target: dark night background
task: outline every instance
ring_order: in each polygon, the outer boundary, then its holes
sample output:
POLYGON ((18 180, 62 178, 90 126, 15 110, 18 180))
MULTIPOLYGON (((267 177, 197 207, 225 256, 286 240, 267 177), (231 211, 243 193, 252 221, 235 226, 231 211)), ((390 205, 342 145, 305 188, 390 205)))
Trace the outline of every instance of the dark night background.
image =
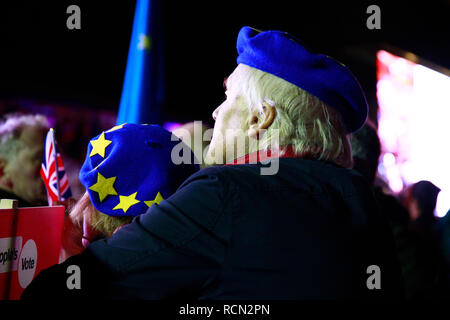
MULTIPOLYGON (((223 98, 222 80, 234 69, 236 54, 235 43, 239 28, 246 24, 262 30, 277 29, 290 32, 318 51, 331 55, 348 65, 356 75, 365 89, 372 109, 376 110, 375 87, 375 50, 385 44, 409 51, 436 64, 450 68, 450 44, 448 40, 450 4, 448 0, 419 2, 405 1, 290 1, 279 0, 270 2, 256 1, 211 1, 204 3, 197 1, 164 1, 163 6, 163 26, 165 38, 166 100, 163 112, 164 120, 177 121, 207 120, 212 124, 211 113, 223 98), (381 30, 370 30, 366 28, 367 8, 372 3, 381 7, 381 30)), ((53 2, 43 1, 17 1, 13 4, 0 4, 0 75, 0 99, 23 98, 41 103, 58 103, 73 108, 107 109, 115 112, 119 105, 133 20, 135 1, 84 1, 74 0, 53 2), (75 3, 81 7, 81 30, 67 30, 66 25, 66 7, 75 3)))
MULTIPOLYGON (((443 67, 450 77, 450 0, 406 1, 370 1, 274 0, 244 1, 153 0, 162 2, 162 28, 164 41, 165 99, 162 111, 163 122, 188 122, 201 119, 213 126, 212 112, 224 99, 223 81, 236 67, 236 41, 239 30, 246 25, 262 30, 281 30, 291 33, 317 52, 327 54, 346 64, 359 80, 366 94, 370 109, 369 117, 376 123, 377 113, 376 86, 376 51, 387 48, 391 53, 410 52, 421 58, 420 63, 430 66, 443 67), (367 6, 377 4, 381 10, 381 30, 369 30, 366 26, 367 6)), ((78 200, 85 190, 77 178, 90 139, 114 125, 120 101, 134 16, 136 1, 74 0, 42 1, 0 0, 0 120, 6 113, 17 112, 44 113, 54 130, 74 197, 78 200), (70 30, 66 27, 67 7, 74 4, 81 8, 81 30, 70 30)), ((395 221, 392 225, 404 254, 400 259, 413 261, 415 246, 409 247, 403 226, 395 221)), ((416 264, 408 265, 409 277, 415 277, 416 264)), ((386 215, 393 213, 391 223, 399 213, 387 211, 386 215)), ((390 200, 383 200, 382 205, 390 206, 390 200)))

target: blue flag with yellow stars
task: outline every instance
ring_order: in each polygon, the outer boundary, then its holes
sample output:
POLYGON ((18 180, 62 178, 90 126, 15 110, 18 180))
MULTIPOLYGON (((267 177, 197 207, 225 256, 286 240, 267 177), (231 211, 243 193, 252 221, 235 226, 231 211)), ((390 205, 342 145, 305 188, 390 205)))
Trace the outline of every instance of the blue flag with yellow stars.
POLYGON ((161 17, 162 13, 161 0, 137 0, 125 75, 118 115, 117 124, 130 123, 148 123, 161 124, 161 107, 164 97, 163 58, 162 25, 161 17))

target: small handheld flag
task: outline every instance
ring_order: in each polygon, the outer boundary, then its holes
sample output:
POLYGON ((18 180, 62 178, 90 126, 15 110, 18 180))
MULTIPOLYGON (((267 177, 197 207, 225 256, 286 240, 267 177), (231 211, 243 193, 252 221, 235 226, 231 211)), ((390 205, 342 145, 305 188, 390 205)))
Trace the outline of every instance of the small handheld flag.
POLYGON ((62 201, 66 200, 72 196, 68 180, 60 153, 58 152, 54 135, 54 130, 51 128, 47 134, 44 147, 44 153, 40 173, 46 188, 49 206, 53 206, 58 201, 62 201))

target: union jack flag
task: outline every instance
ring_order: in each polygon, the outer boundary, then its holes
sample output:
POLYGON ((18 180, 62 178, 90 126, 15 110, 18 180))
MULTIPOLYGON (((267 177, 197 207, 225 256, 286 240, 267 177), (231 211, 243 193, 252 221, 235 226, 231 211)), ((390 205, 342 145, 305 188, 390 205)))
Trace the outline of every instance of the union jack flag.
POLYGON ((45 185, 47 192, 49 206, 53 206, 56 201, 64 201, 72 196, 68 179, 66 174, 61 156, 57 149, 54 136, 54 130, 50 129, 46 136, 43 159, 41 167, 40 173, 45 185))

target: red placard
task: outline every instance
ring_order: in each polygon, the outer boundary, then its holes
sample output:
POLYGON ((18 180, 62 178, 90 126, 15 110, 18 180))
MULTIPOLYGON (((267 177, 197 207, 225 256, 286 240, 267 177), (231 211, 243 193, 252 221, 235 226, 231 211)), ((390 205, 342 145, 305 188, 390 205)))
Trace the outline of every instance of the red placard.
POLYGON ((11 209, 0 209, 0 299, 19 299, 24 289, 40 271, 58 263, 61 249, 62 234, 65 206, 54 206, 52 207, 42 207, 11 209))

